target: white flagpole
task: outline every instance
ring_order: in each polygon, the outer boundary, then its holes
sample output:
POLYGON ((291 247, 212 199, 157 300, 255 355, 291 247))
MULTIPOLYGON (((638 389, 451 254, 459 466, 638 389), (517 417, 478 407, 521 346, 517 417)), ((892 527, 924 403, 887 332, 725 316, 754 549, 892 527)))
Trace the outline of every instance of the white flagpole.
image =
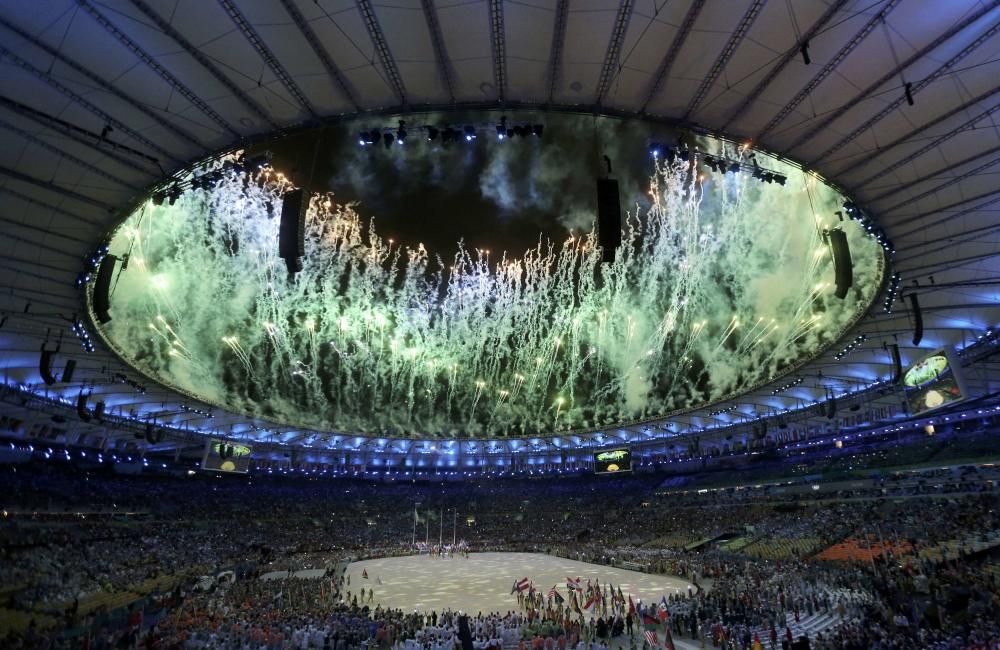
POLYGON ((443 545, 443 506, 440 511, 439 522, 439 547, 443 545))
POLYGON ((415 504, 414 509, 413 528, 411 538, 411 549, 415 544, 415 530, 418 517, 417 508, 415 504))
POLYGON ((457 534, 457 509, 453 509, 453 546, 457 545, 456 544, 457 534))

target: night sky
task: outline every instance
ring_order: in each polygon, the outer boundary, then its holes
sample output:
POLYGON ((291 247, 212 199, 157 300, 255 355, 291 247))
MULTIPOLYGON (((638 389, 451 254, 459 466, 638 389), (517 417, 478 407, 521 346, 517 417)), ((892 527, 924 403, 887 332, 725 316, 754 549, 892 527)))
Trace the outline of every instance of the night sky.
POLYGON ((379 233, 408 245, 422 244, 447 262, 462 239, 468 248, 489 248, 493 260, 504 250, 516 256, 537 245, 540 236, 559 242, 567 237, 571 229, 578 233, 592 228, 596 207, 595 177, 605 174, 604 154, 612 160, 614 177, 620 180, 623 212, 639 200, 646 206, 643 190, 653 169, 646 147, 651 139, 673 141, 673 135, 645 124, 588 116, 496 113, 464 116, 424 114, 404 117, 407 135, 405 145, 359 147, 358 133, 376 128, 394 133, 400 118, 385 117, 329 127, 270 144, 276 168, 287 172, 298 185, 307 184, 315 157, 311 188, 332 191, 343 202, 357 201, 359 214, 366 218, 375 218, 379 233), (477 137, 473 142, 427 142, 426 125, 442 129, 449 124, 461 132, 467 123, 476 127, 477 137), (508 132, 517 124, 544 123, 543 136, 497 138, 496 127, 502 114, 507 116, 508 132))

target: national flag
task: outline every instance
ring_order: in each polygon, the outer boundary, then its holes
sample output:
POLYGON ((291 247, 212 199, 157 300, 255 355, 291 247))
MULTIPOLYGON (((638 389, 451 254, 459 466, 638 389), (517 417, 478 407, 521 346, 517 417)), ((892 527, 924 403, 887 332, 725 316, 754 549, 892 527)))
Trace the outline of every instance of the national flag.
POLYGON ((592 614, 595 608, 597 600, 596 596, 591 595, 585 604, 583 609, 587 611, 592 614))
POLYGON ((665 622, 669 617, 669 612, 666 606, 665 601, 662 601, 658 607, 657 616, 661 622, 665 622))
POLYGON ((556 589, 555 584, 547 593, 547 597, 550 598, 554 598, 554 597, 556 593, 556 589))
POLYGON ((368 579, 369 577, 367 573, 366 569, 363 570, 362 578, 364 579, 368 579))
POLYGON ((557 604, 561 605, 563 604, 565 599, 564 598, 558 591, 554 591, 554 597, 557 604))
POLYGON ((512 587, 511 594, 513 594, 516 592, 522 592, 528 589, 530 583, 526 576, 519 581, 514 582, 512 587))
POLYGON ((665 625, 664 628, 665 633, 665 637, 664 646, 666 650, 675 650, 675 646, 672 638, 672 634, 670 630, 669 626, 665 625))
POLYGON ((653 630, 647 630, 644 634, 646 640, 653 649, 659 647, 659 641, 656 632, 653 630))
POLYGON ((628 609, 628 613, 633 615, 637 612, 636 611, 635 605, 632 599, 631 594, 629 594, 628 599, 628 603, 629 607, 628 609))
POLYGON ((656 617, 652 616, 648 611, 642 613, 642 621, 643 625, 657 625, 658 621, 656 617))
POLYGON ((566 586, 568 590, 575 590, 582 591, 581 579, 579 577, 575 578, 567 577, 566 580, 566 586))

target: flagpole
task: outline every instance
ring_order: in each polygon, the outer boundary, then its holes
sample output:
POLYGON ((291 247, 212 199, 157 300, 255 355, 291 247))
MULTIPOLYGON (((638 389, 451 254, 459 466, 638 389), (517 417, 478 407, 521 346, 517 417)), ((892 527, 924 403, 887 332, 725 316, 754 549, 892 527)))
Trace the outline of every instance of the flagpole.
POLYGON ((443 545, 443 506, 440 511, 439 522, 439 547, 443 545))
POLYGON ((415 545, 415 530, 418 517, 417 508, 416 503, 414 509, 413 528, 411 538, 411 550, 415 545))
POLYGON ((457 509, 453 509, 453 546, 457 545, 456 544, 457 536, 457 509))

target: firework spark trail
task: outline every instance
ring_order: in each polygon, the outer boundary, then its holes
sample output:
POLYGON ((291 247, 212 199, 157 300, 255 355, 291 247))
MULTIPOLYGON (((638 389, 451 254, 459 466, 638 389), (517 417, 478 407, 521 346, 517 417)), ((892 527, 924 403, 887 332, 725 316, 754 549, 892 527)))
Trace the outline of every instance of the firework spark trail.
MULTIPOLYGON (((853 303, 831 301, 825 288, 815 288, 831 270, 829 255, 815 255, 819 242, 815 224, 802 222, 783 205, 788 193, 734 174, 697 179, 681 161, 658 165, 649 190, 654 203, 646 213, 628 212, 616 262, 602 265, 594 231, 557 243, 542 241, 519 258, 459 247, 446 266, 422 246, 406 247, 380 237, 374 223, 328 195, 314 195, 307 214, 305 268, 291 281, 276 254, 277 212, 288 184, 273 177, 247 183, 240 174, 227 174, 214 190, 185 192, 173 206, 148 207, 141 222, 128 221, 115 240, 116 251, 131 242, 136 262, 123 277, 114 299, 122 314, 109 329, 133 359, 158 355, 152 370, 193 393, 207 393, 242 410, 258 406, 219 379, 224 373, 261 387, 276 418, 296 422, 307 410, 313 426, 348 431, 528 432, 556 428, 583 427, 686 407, 755 381, 830 339, 853 303), (152 352, 133 322, 144 323, 161 314, 168 316, 156 329, 171 351, 152 352), (689 368, 696 366, 713 378, 706 388, 693 389, 689 368), (170 361, 209 360, 202 368, 173 372, 170 361), (219 357, 208 344, 225 336, 231 357, 219 357), (808 321, 800 326, 779 328, 758 314, 780 315, 783 323, 808 321), (755 277, 773 273, 775 285, 752 286, 755 277), (802 280, 784 287, 788 267, 802 280), (823 321, 807 322, 817 313, 829 314, 823 321), (772 218, 748 218, 754 209, 772 218), (212 273, 191 274, 191 268, 212 269, 212 273), (759 242, 773 239, 772 250, 759 242)), ((855 237, 851 242, 859 279, 874 257, 855 237)), ((824 186, 816 190, 816 203, 834 207, 839 197, 824 186)))

